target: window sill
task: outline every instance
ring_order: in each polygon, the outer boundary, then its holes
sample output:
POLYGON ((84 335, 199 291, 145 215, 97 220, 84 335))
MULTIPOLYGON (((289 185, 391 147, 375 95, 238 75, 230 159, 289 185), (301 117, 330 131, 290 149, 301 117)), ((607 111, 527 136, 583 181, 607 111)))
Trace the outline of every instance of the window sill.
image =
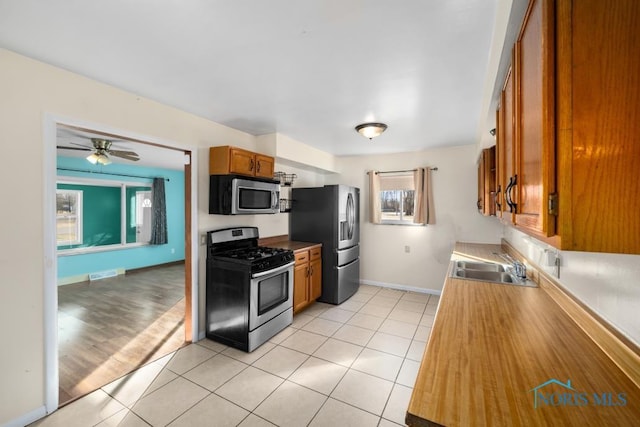
POLYGON ((111 251, 130 249, 135 248, 146 246, 150 246, 150 243, 130 243, 128 244, 123 244, 109 245, 77 248, 69 249, 57 250, 57 256, 61 257, 95 253, 111 251))
POLYGON ((382 221, 379 223, 373 223, 376 225, 392 225, 411 226, 411 227, 418 226, 424 226, 425 224, 416 223, 410 222, 399 221, 395 221, 385 220, 387 221, 382 221))

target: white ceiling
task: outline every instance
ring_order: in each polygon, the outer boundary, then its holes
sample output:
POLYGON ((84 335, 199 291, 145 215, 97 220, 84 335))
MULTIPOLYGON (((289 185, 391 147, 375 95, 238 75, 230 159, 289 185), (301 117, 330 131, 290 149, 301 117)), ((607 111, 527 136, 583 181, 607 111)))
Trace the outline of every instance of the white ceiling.
POLYGON ((336 155, 348 155, 410 151, 446 146, 477 143, 485 86, 498 0, 176 0, 170 1, 136 0, 87 1, 83 0, 0 0, 0 46, 198 115, 214 121, 256 135, 278 132, 336 155), (383 135, 371 141, 355 133, 354 126, 365 121, 382 121, 390 127, 383 135))

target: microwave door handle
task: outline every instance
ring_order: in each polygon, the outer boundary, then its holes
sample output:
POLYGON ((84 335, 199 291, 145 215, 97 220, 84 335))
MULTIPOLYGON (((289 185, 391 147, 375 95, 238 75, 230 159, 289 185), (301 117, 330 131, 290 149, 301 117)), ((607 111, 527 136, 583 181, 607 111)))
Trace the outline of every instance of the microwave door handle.
POLYGON ((293 261, 289 263, 279 267, 275 269, 270 270, 255 274, 252 275, 251 278, 254 279, 262 277, 269 275, 276 275, 287 270, 289 268, 295 264, 295 261, 293 261))
POLYGON ((274 209, 278 208, 279 198, 279 191, 272 191, 272 209, 274 209))

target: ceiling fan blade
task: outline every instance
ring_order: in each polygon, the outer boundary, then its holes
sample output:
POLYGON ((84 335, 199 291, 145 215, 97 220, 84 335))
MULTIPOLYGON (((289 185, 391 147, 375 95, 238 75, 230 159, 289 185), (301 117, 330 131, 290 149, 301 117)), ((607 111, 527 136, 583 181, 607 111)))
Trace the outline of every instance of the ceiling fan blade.
POLYGON ((80 147, 82 147, 89 150, 93 150, 94 149, 93 147, 89 147, 86 145, 78 143, 72 141, 71 144, 76 145, 80 147))
POLYGON ((109 155, 116 157, 117 157, 132 161, 137 161, 141 160, 137 156, 135 157, 130 155, 124 154, 119 154, 122 152, 109 152, 109 155))
POLYGON ((136 153, 132 151, 118 150, 109 150, 108 152, 113 155, 120 156, 125 156, 138 157, 140 156, 136 153))
POLYGON ((84 147, 85 148, 74 147, 60 146, 56 146, 57 149, 73 150, 84 151, 93 151, 92 149, 84 147))

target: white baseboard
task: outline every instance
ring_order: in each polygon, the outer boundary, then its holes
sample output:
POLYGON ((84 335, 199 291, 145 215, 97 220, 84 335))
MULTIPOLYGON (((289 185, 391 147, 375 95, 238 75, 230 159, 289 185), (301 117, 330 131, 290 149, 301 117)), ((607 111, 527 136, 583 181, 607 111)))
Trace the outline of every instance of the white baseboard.
POLYGON ((382 282, 367 280, 360 280, 361 284, 369 285, 387 288, 400 290, 433 295, 441 295, 441 290, 428 289, 390 283, 382 282))
POLYGON ((2 427, 23 427, 28 425, 46 416, 47 414, 45 405, 38 408, 28 413, 24 414, 19 417, 9 421, 7 423, 2 425, 2 427))

